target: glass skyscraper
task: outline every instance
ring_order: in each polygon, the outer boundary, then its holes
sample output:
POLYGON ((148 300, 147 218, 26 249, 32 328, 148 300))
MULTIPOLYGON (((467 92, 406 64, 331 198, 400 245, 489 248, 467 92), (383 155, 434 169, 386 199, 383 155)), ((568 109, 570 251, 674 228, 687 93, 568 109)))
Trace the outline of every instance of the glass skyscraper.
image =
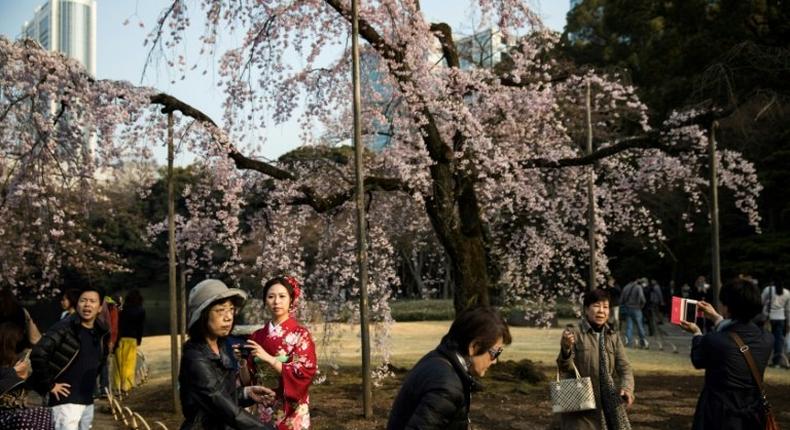
POLYGON ((96 76, 96 0, 50 0, 35 9, 33 20, 23 23, 21 37, 36 40, 47 50, 60 52, 80 62, 92 76, 96 76))

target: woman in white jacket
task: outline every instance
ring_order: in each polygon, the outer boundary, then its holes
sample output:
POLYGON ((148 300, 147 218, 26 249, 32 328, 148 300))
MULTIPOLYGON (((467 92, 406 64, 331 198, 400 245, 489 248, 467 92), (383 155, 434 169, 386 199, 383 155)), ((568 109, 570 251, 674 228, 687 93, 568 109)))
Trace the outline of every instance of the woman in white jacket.
POLYGON ((774 337, 773 356, 771 366, 775 367, 780 365, 788 369, 788 363, 784 353, 784 338, 788 328, 788 316, 790 316, 790 292, 783 288, 781 282, 775 281, 767 286, 762 293, 762 301, 764 305, 764 311, 767 311, 771 326, 771 331, 774 337))

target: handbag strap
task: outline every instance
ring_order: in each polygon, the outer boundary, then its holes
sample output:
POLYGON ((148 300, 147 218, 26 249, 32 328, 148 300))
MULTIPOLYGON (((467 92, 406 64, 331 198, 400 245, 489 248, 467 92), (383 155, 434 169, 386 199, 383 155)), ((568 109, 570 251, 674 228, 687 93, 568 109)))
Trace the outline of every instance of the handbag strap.
MULTIPOLYGON (((576 376, 576 379, 580 379, 581 377, 579 372, 572 357, 571 357, 570 361, 576 376)), ((556 373, 556 380, 559 381, 560 379, 560 370, 558 365, 556 373)))
POLYGON ((729 334, 737 344, 741 353, 743 354, 750 369, 753 377, 763 397, 765 397, 765 393, 762 378, 758 370, 755 362, 751 353, 748 345, 745 345, 743 341, 739 335, 729 330, 729 334))

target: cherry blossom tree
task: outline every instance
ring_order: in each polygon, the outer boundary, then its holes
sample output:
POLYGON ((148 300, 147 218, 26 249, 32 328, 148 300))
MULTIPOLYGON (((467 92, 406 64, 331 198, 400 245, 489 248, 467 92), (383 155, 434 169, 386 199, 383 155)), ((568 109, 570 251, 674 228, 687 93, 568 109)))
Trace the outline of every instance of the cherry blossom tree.
POLYGON ((116 123, 132 120, 139 105, 148 106, 146 93, 126 84, 94 81, 77 62, 44 50, 33 41, 12 42, 0 36, 0 219, 4 220, 0 228, 0 282, 26 296, 43 297, 51 293, 59 281, 64 268, 69 268, 89 278, 94 274, 123 269, 122 259, 106 249, 89 227, 89 215, 93 204, 105 199, 97 180, 126 155, 145 156, 147 150, 140 147, 130 148, 115 144, 116 123))
MULTIPOLYGON (((360 32, 366 51, 383 92, 369 87, 370 101, 365 107, 366 128, 372 132, 385 123, 390 145, 367 159, 366 189, 370 200, 369 223, 386 226, 391 221, 371 216, 386 211, 390 192, 408 196, 425 221, 429 222, 451 265, 456 310, 473 303, 489 303, 492 290, 506 299, 535 298, 542 300, 578 291, 583 281, 579 268, 586 259, 586 198, 583 186, 589 167, 595 171, 600 278, 606 273, 605 244, 610 234, 627 230, 658 244, 663 238, 660 225, 640 197, 666 187, 681 188, 689 197, 691 211, 701 211, 701 197, 706 191, 706 127, 720 112, 708 109, 677 113, 656 127, 650 127, 646 109, 630 86, 614 76, 587 71, 567 72, 547 56, 558 36, 545 30, 523 0, 472 1, 484 19, 495 24, 508 37, 527 32, 510 56, 512 63, 505 71, 480 68, 462 69, 452 29, 447 24, 427 22, 417 0, 364 2, 360 14, 360 32), (586 155, 583 144, 581 89, 589 82, 594 92, 595 150, 586 155)), ((239 1, 205 0, 197 6, 206 17, 202 51, 219 57, 219 84, 227 93, 223 118, 227 152, 238 168, 263 172, 261 180, 281 188, 284 203, 309 206, 318 213, 342 213, 353 195, 349 162, 335 157, 333 149, 316 147, 314 169, 305 172, 282 163, 264 162, 230 144, 252 140, 250 131, 297 116, 304 129, 303 144, 316 145, 322 140, 311 133, 318 125, 339 143, 349 137, 350 111, 349 2, 340 0, 280 1, 239 1), (227 28, 242 35, 241 45, 218 53, 217 37, 227 28), (337 180, 325 180, 328 165, 337 180)), ((738 153, 720 153, 722 186, 733 191, 737 204, 756 228, 759 222, 755 199, 760 188, 751 164, 738 153)), ((176 52, 190 23, 191 1, 173 0, 147 40, 160 55, 176 52)), ((187 74, 189 62, 169 58, 174 67, 187 74)))

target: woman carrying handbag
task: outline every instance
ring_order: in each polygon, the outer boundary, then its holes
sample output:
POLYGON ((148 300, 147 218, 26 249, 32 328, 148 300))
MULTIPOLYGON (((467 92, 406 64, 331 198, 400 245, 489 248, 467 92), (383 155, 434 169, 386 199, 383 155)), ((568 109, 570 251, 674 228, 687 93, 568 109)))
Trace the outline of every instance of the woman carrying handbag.
POLYGON ((634 400, 634 380, 632 371, 625 352, 625 348, 618 334, 608 323, 610 308, 610 299, 607 290, 598 289, 585 294, 583 302, 585 314, 579 323, 566 329, 563 333, 560 352, 557 363, 560 372, 564 375, 586 377, 590 377, 595 399, 595 409, 564 413, 560 415, 561 428, 565 430, 630 430, 631 426, 625 409, 631 406, 634 400))

